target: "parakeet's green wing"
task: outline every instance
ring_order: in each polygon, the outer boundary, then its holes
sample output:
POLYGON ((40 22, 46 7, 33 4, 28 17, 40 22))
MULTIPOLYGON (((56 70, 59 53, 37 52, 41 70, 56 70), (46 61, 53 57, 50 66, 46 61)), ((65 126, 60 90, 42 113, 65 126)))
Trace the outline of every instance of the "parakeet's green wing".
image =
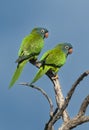
MULTIPOLYGON (((31 84, 32 84, 42 77, 50 68, 50 67, 45 65, 43 68, 43 66, 39 68, 39 69, 36 75, 32 81, 31 84)), ((41 58, 40 60, 41 62, 45 61, 51 50, 49 50, 45 53, 44 54, 41 58)))
POLYGON ((23 48, 25 47, 29 40, 29 35, 25 37, 22 41, 18 54, 18 56, 21 56, 23 51, 25 50, 23 48))
POLYGON ((19 77, 24 67, 27 62, 28 61, 26 61, 22 62, 20 65, 19 63, 19 67, 17 67, 15 71, 11 81, 9 87, 10 89, 12 87, 19 77))
POLYGON ((26 36, 23 40, 21 44, 21 46, 18 53, 18 56, 24 56, 25 54, 25 56, 29 55, 33 53, 35 54, 35 53, 39 54, 44 45, 44 41, 42 37, 38 34, 32 35, 34 34, 29 34, 31 35, 26 36))
POLYGON ((45 60, 46 60, 46 59, 49 55, 51 52, 51 50, 48 50, 48 51, 44 53, 40 60, 40 61, 45 60))
POLYGON ((41 61, 44 61, 44 64, 47 64, 51 66, 53 65, 54 67, 59 66, 60 67, 65 63, 66 59, 65 53, 62 53, 64 52, 60 50, 59 52, 59 49, 57 47, 51 50, 49 50, 45 53, 44 54, 41 59, 41 61))

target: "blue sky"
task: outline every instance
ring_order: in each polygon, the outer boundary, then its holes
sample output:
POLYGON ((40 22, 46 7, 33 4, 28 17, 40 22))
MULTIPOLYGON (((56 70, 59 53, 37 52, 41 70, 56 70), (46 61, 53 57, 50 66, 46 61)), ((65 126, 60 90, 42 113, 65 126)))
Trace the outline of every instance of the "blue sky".
MULTIPOLYGON (((22 81, 25 82, 30 82, 34 76, 38 69, 28 63, 25 68, 21 76, 17 82, 12 89, 8 90, 8 86, 14 71, 16 67, 15 61, 17 58, 17 54, 23 37, 30 33, 33 28, 38 26, 42 27, 46 27, 49 31, 49 38, 45 40, 45 46, 41 53, 39 59, 43 53, 47 50, 53 47, 57 44, 61 42, 69 42, 73 45, 74 49, 73 54, 69 56, 65 65, 63 66, 58 74, 60 75, 60 83, 61 83, 64 96, 66 95, 71 86, 80 74, 85 71, 89 69, 89 11, 89 0, 44 0, 46 1, 40 0, 37 1, 33 0, 0 0, 0 62, 0 82, 1 86, 0 87, 0 129, 3 130, 42 130, 45 124, 49 118, 49 104, 41 94, 35 90, 25 87, 17 85, 22 81)), ((79 107, 83 100, 89 93, 89 76, 81 83, 76 90, 70 103, 68 109, 69 114, 72 118, 78 111, 79 107)), ((36 84, 44 89, 49 95, 52 99, 55 107, 55 99, 54 95, 53 86, 50 80, 45 76, 39 80, 36 84)), ((89 129, 89 124, 87 123, 74 129, 78 130, 89 129)), ((60 120, 55 126, 56 130, 60 124, 60 120)), ((86 113, 89 115, 89 108, 86 113)))

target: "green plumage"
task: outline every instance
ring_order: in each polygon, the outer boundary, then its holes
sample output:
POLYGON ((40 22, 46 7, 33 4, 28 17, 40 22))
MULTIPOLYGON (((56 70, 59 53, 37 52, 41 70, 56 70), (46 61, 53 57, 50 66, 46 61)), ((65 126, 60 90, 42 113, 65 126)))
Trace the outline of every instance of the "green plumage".
POLYGON ((39 69, 36 75, 32 81, 31 84, 33 84, 35 82, 44 75, 47 71, 52 70, 55 74, 59 71, 60 67, 64 65, 66 61, 66 59, 69 53, 69 50, 72 49, 72 45, 69 43, 61 43, 63 44, 59 44, 51 50, 49 50, 45 53, 43 55, 40 61, 41 61, 42 65, 39 69))
POLYGON ((24 67, 27 62, 28 61, 23 61, 19 66, 19 68, 17 67, 12 78, 11 83, 10 81, 10 86, 8 87, 12 87, 16 81, 19 77, 24 67))
POLYGON ((18 79, 26 63, 30 60, 36 60, 42 49, 44 45, 44 38, 47 37, 48 30, 44 28, 34 28, 30 34, 24 38, 21 44, 18 54, 19 57, 18 58, 16 61, 18 64, 14 74, 10 83, 9 88, 11 88, 18 79))

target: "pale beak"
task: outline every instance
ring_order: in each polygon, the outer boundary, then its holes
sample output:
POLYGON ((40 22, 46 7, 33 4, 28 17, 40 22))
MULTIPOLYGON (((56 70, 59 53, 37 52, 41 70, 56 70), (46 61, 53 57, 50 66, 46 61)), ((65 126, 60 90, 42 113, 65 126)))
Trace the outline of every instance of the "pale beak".
POLYGON ((73 50, 71 47, 68 51, 68 54, 72 54, 73 50))
POLYGON ((47 31, 44 36, 46 37, 44 38, 48 38, 49 33, 47 31))

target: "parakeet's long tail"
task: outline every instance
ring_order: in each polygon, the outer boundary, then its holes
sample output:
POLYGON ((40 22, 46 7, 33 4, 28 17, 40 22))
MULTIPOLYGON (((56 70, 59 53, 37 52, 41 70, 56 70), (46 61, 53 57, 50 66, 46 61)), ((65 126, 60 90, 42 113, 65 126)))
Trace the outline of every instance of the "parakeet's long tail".
POLYGON ((14 73, 10 83, 9 88, 11 88, 18 79, 24 67, 27 62, 27 61, 28 60, 24 61, 21 63, 19 65, 16 69, 14 73))
POLYGON ((40 68, 37 73, 36 75, 30 84, 33 84, 34 83, 39 79, 48 71, 50 67, 48 66, 44 66, 46 67, 40 67, 40 68))

